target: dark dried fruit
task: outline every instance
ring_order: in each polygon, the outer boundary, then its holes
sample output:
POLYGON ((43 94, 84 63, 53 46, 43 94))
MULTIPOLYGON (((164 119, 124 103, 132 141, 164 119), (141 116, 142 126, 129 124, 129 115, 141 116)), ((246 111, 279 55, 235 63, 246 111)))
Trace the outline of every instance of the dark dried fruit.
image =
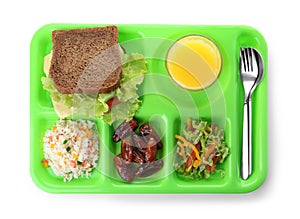
POLYGON ((122 140, 121 145, 121 154, 120 154, 114 158, 114 161, 117 171, 122 179, 127 182, 133 181, 135 176, 142 177, 146 177, 150 176, 160 170, 163 166, 163 160, 156 160, 156 154, 158 148, 162 148, 162 143, 159 136, 156 132, 149 124, 145 124, 141 126, 139 130, 141 135, 137 134, 134 132, 138 127, 138 122, 134 119, 127 122, 123 122, 116 130, 113 136, 113 141, 117 142, 122 140), (139 164, 138 168, 135 167, 139 164), (131 135, 128 139, 127 137, 131 135))
POLYGON ((153 162, 156 158, 156 154, 157 148, 155 139, 151 137, 147 143, 146 145, 145 156, 145 161, 148 163, 153 162))
POLYGON ((117 171, 120 176, 124 181, 129 182, 133 181, 133 180, 135 176, 135 169, 132 163, 127 162, 123 159, 121 153, 114 158, 114 163, 116 167, 117 171))
POLYGON ((144 152, 146 149, 146 145, 147 143, 143 137, 138 135, 134 133, 133 133, 131 137, 132 141, 134 146, 140 150, 142 152, 144 152))
POLYGON ((163 145, 159 136, 155 130, 149 125, 151 124, 144 124, 140 126, 139 130, 142 136, 149 138, 151 137, 155 139, 157 147, 157 149, 161 149, 163 145))
POLYGON ((133 162, 138 163, 136 164, 141 164, 145 163, 145 159, 143 154, 136 148, 134 148, 133 153, 133 162))
POLYGON ((137 129, 138 125, 138 123, 135 119, 131 119, 131 120, 127 122, 125 121, 116 129, 114 133, 112 138, 114 142, 118 142, 122 139, 130 135, 133 131, 137 129))
POLYGON ((152 175, 157 172, 161 169, 162 169, 163 165, 163 161, 161 160, 157 160, 150 163, 145 163, 139 166, 135 173, 136 176, 141 177, 147 177, 152 175))
POLYGON ((133 160, 134 155, 133 153, 134 147, 132 145, 132 141, 129 139, 123 139, 121 145, 121 154, 123 159, 128 162, 132 162, 133 160))

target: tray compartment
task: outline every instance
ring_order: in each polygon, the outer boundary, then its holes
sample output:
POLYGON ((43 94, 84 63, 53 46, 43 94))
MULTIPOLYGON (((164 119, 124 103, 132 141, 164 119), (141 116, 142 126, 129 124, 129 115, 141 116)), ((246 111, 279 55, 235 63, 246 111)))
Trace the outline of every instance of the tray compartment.
MULTIPOLYGON (((98 165, 92 172, 91 176, 88 178, 84 178, 80 177, 77 179, 73 179, 69 182, 64 182, 63 177, 56 176, 52 170, 51 167, 45 168, 41 161, 44 157, 43 148, 43 138, 46 131, 56 124, 57 119, 57 115, 52 112, 44 112, 39 114, 36 118, 34 122, 36 128, 40 131, 38 136, 31 136, 31 140, 36 146, 35 150, 31 150, 31 173, 32 177, 36 183, 39 187, 46 190, 50 192, 60 192, 64 191, 68 192, 75 191, 87 192, 91 189, 102 185, 104 181, 104 177, 98 170, 102 164, 101 159, 103 153, 100 145, 100 155, 98 165)), ((102 130, 101 121, 99 125, 99 121, 95 120, 99 133, 102 130)))
MULTIPOLYGON (((231 127, 229 120, 227 120, 224 128, 225 128, 226 132, 225 133, 225 141, 227 145, 229 148, 230 152, 229 156, 225 159, 224 163, 221 165, 221 169, 225 171, 225 175, 223 178, 220 173, 216 174, 213 174, 210 178, 206 179, 195 180, 188 177, 184 176, 181 175, 176 172, 173 166, 172 165, 173 171, 171 172, 174 172, 173 177, 176 184, 181 187, 188 187, 193 186, 200 187, 204 186, 205 187, 212 187, 222 185, 229 183, 232 177, 232 161, 231 150, 230 145, 232 144, 232 140, 230 137, 232 133, 231 132, 231 127)), ((176 118, 173 123, 174 124, 173 129, 174 134, 173 135, 173 140, 175 135, 175 134, 180 135, 181 135, 183 129, 185 124, 188 117, 188 116, 184 118, 176 118)), ((172 151, 173 157, 172 161, 174 160, 174 156, 176 152, 176 145, 177 139, 175 139, 172 151)), ((205 118, 201 119, 208 121, 210 124, 210 120, 205 118)), ((214 124, 218 124, 216 120, 214 124)))
MULTIPOLYGON (((158 172, 151 176, 144 178, 140 178, 136 177, 134 181, 129 184, 152 183, 156 181, 160 181, 164 179, 166 175, 167 170, 166 165, 168 161, 166 160, 166 156, 168 148, 167 135, 165 131, 168 124, 165 116, 160 115, 156 114, 157 115, 151 115, 139 114, 134 118, 138 119, 139 125, 141 125, 145 123, 149 123, 157 132, 161 138, 163 144, 163 148, 157 151, 156 158, 163 160, 164 164, 163 168, 158 172)), ((121 149, 121 142, 115 143, 111 141, 108 147, 109 149, 109 157, 107 165, 109 166, 109 171, 107 176, 111 178, 114 185, 128 184, 121 179, 116 170, 114 163, 114 157, 120 153, 121 149)), ((109 137, 110 139, 115 129, 112 125, 112 127, 108 127, 109 131, 109 137)))

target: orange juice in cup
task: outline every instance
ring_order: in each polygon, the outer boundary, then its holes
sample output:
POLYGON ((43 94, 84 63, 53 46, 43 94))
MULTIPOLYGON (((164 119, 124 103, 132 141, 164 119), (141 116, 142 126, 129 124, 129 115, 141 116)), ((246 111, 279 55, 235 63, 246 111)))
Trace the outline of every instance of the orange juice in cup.
POLYGON ((221 71, 222 61, 220 52, 216 45, 212 41, 205 37, 200 35, 188 35, 177 40, 170 48, 167 54, 166 66, 169 73, 172 79, 180 86, 186 89, 191 90, 200 90, 209 87, 218 77, 221 71))

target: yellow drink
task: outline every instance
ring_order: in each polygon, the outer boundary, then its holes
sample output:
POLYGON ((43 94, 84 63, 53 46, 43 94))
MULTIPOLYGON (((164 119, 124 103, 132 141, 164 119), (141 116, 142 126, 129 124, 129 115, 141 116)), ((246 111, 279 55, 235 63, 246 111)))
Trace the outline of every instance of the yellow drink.
POLYGON ((219 50, 215 44, 211 41, 205 37, 197 35, 191 35, 182 38, 178 40, 173 44, 169 50, 167 55, 167 59, 166 63, 167 69, 170 75, 175 82, 182 87, 191 90, 197 90, 205 88, 209 86, 218 78, 221 68, 222 63, 221 56, 219 50))

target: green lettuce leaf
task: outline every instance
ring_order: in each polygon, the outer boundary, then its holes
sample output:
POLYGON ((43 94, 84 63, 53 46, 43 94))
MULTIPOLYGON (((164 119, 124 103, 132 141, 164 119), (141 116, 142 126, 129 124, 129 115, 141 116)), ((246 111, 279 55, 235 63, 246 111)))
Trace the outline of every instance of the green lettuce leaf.
POLYGON ((61 94, 55 87, 51 78, 47 77, 42 77, 41 81, 44 89, 50 92, 50 96, 54 101, 62 103, 69 108, 73 107, 74 114, 79 115, 83 115, 89 118, 94 117, 102 118, 105 122, 111 125, 114 122, 118 120, 128 120, 133 117, 140 106, 141 102, 137 93, 138 87, 144 80, 144 76, 147 70, 146 67, 146 62, 143 55, 135 53, 133 54, 121 54, 122 66, 122 73, 119 87, 114 91, 107 93, 95 95, 75 94, 61 94), (116 95, 121 102, 121 103, 112 107, 111 112, 106 113, 110 107, 105 103, 116 95))
POLYGON ((103 115, 103 119, 105 123, 111 124, 118 120, 129 120, 133 117, 140 106, 141 102, 137 93, 138 85, 142 83, 144 79, 144 76, 146 72, 146 63, 144 57, 140 54, 135 53, 131 54, 121 54, 122 62, 122 75, 119 88, 118 87, 115 91, 118 98, 122 103, 114 106, 110 112, 110 113, 103 115))
POLYGON ((73 99, 74 95, 72 94, 61 94, 55 87, 51 78, 47 77, 42 77, 41 80, 42 80, 43 88, 51 93, 50 94, 51 97, 54 101, 62 103, 69 108, 71 108, 73 104, 73 99))
POLYGON ((103 115, 103 121, 109 124, 111 124, 115 121, 122 120, 129 120, 133 117, 140 106, 141 102, 140 100, 136 99, 134 99, 117 105, 112 108, 111 112, 103 115))

